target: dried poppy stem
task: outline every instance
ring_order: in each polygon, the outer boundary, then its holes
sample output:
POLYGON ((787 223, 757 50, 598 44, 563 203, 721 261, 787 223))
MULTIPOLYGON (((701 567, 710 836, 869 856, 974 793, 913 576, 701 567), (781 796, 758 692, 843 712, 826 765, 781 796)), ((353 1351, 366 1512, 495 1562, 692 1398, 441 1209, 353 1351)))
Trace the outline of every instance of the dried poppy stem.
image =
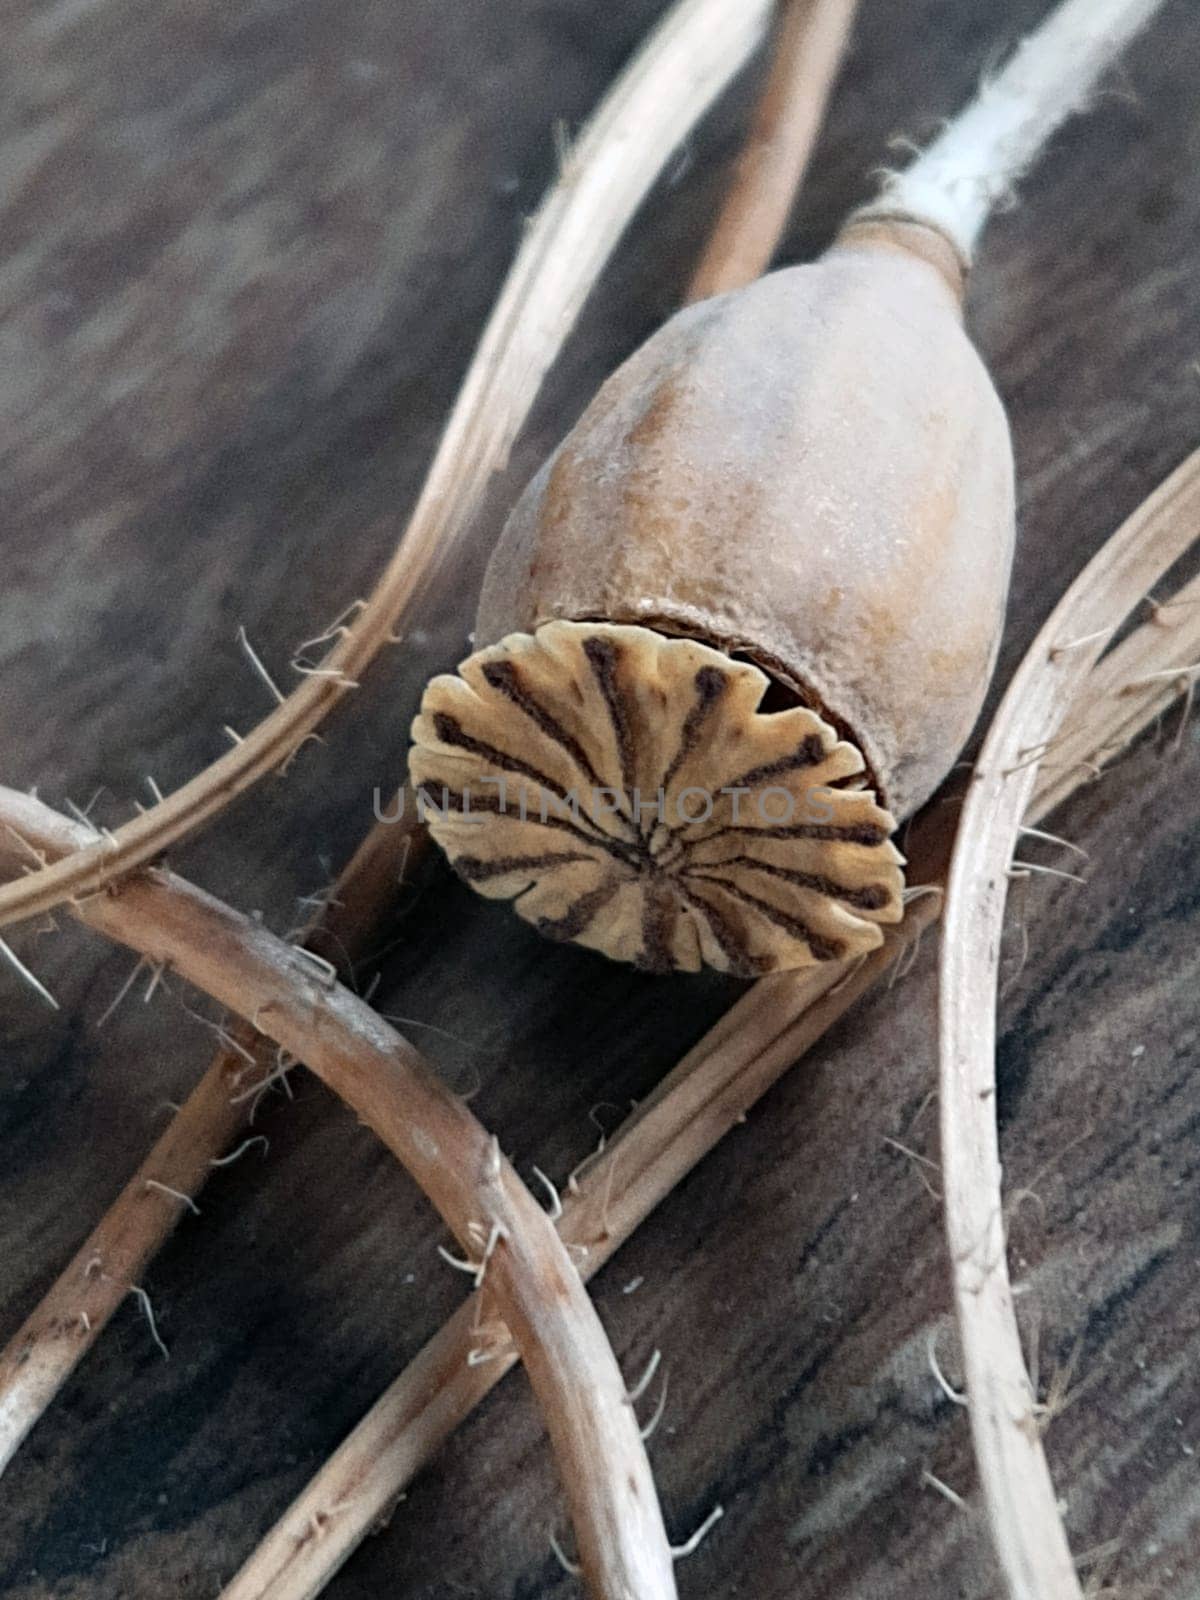
MULTIPOLYGON (((174 1228, 185 1207, 165 1201, 163 1190, 194 1199, 217 1162, 252 1116, 255 1099, 244 1092, 247 1085, 270 1077, 275 1047, 245 1022, 231 1029, 232 1045, 217 1049, 212 1062, 124 1189, 20 1328, 0 1353, 0 1474, 88 1350, 174 1228)), ((429 838, 417 823, 415 802, 409 793, 399 821, 374 828, 346 867, 304 940, 307 947, 322 951, 339 967, 365 948, 379 922, 382 904, 391 904, 399 876, 413 867, 429 838)))
POLYGON ((181 788, 100 843, 90 841, 63 861, 0 887, 0 926, 34 915, 99 886, 155 857, 220 813, 231 800, 286 761, 362 676, 416 600, 462 542, 491 474, 502 466, 551 362, 556 356, 605 260, 669 156, 757 47, 771 12, 770 0, 679 0, 616 82, 580 135, 560 178, 531 223, 478 347, 407 529, 374 592, 318 668, 255 730, 181 788))
MULTIPOLYGON (((561 1468, 588 1590, 600 1600, 670 1600, 675 1594, 671 1555, 645 1451, 620 1372, 577 1270, 551 1222, 462 1100, 447 1090, 416 1050, 363 1002, 314 965, 305 954, 166 870, 151 869, 72 907, 78 919, 179 975, 248 1021, 313 1070, 374 1129, 424 1190, 488 1282, 529 1371, 561 1468)), ((80 847, 88 833, 31 797, 0 788, 0 846, 11 855, 16 839, 51 858, 80 847)))
POLYGON ((1105 71, 1161 6, 1162 0, 1064 0, 1021 45, 999 74, 985 84, 971 108, 953 120, 907 171, 889 179, 883 200, 869 212, 920 218, 940 228, 969 260, 981 230, 997 204, 1006 200, 1056 128, 1088 103, 1105 71))
POLYGON ((1103 640, 1193 541, 1200 513, 1200 477, 1195 456, 1175 472, 1100 551, 1059 602, 1009 686, 983 747, 963 809, 948 881, 940 983, 940 1087, 942 1167, 947 1227, 976 1456, 998 1557, 1013 1600, 1063 1600, 1081 1593, 1047 1468, 1016 1322, 1007 1268, 995 1095, 995 1040, 998 963, 1010 862, 1037 775, 1038 761, 1022 762, 1023 752, 1047 748, 1103 646, 1103 640), (1090 636, 1090 643, 1066 652, 1061 642, 1090 636))
POLYGON ((686 301, 694 302, 744 286, 767 270, 812 151, 847 44, 858 0, 788 0, 779 19, 773 63, 746 144, 739 158, 736 176, 687 290, 686 301))
MULTIPOLYGON (((565 1240, 588 1249, 580 1270, 589 1277, 604 1264, 660 1201, 784 1072, 897 963, 941 913, 942 899, 936 892, 911 900, 901 926, 887 931, 883 945, 856 967, 820 967, 759 980, 683 1059, 564 1194, 560 1229, 565 1240)), ((487 1361, 479 1362, 481 1306, 476 1298, 465 1303, 395 1380, 286 1511, 226 1588, 221 1600, 313 1600, 417 1473, 517 1360, 502 1331, 488 1324, 487 1361)), ((1143 685, 1122 700, 1097 684, 1102 674, 1120 686, 1173 660, 1176 640, 1153 622, 1140 626, 1091 673, 1071 706, 1069 725, 1082 727, 1080 756, 1067 775, 1038 773, 1026 820, 1034 825, 1090 778, 1089 765, 1109 759, 1142 731, 1179 690, 1172 682, 1143 685)), ((1153 519, 1144 534, 1166 545, 1183 528, 1196 525, 1200 501, 1199 454, 1175 475, 1176 494, 1152 499, 1153 519)), ((944 881, 954 820, 943 806, 923 812, 913 850, 914 875, 924 882, 944 881)), ((1188 600, 1199 579, 1178 597, 1188 600)))

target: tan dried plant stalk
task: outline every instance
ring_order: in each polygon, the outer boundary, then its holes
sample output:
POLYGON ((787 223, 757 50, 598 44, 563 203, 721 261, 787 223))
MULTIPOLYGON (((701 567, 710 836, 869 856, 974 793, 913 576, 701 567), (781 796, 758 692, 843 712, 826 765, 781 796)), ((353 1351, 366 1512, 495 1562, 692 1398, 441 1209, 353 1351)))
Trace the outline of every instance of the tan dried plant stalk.
MULTIPOLYGON (((559 1461, 589 1592, 605 1600, 627 1595, 666 1600, 675 1595, 672 1558, 636 1417, 602 1327, 562 1238, 465 1103, 446 1088, 412 1045, 334 978, 333 969, 164 869, 148 869, 73 907, 75 917, 200 989, 310 1067, 378 1134, 427 1194, 465 1251, 464 1268, 493 1292, 529 1371, 559 1461)), ((85 843, 90 831, 20 792, 0 788, 0 848, 11 862, 21 851, 51 860, 85 843)))
MULTIPOLYGON (((909 848, 915 880, 929 890, 912 896, 902 925, 886 932, 883 946, 856 966, 826 966, 767 978, 755 984, 684 1058, 564 1193, 560 1230, 568 1241, 587 1250, 581 1269, 588 1277, 603 1265, 658 1203, 737 1122, 770 1086, 895 965, 939 916, 954 822, 950 807, 934 803, 920 817, 909 848)), ((312 1600, 454 1430, 517 1360, 515 1353, 477 1296, 457 1312, 391 1385, 275 1525, 226 1590, 221 1600, 312 1600)), ((1152 615, 1094 668, 1070 703, 1053 768, 1038 771, 1025 817, 1034 826, 1085 784, 1187 690, 1200 649, 1200 578, 1152 615)), ((1185 463, 1134 518, 1145 555, 1147 589, 1200 521, 1199 453, 1185 463)), ((1114 602, 1110 617, 1130 605, 1127 593, 1114 602)))
POLYGON ((1200 477, 1195 456, 1175 472, 1103 547, 1052 612, 1009 686, 982 749, 963 808, 948 881, 940 974, 940 1093, 943 1193, 975 1451, 995 1548, 1013 1600, 1083 1600, 1044 1456, 1032 1389, 1024 1361, 1008 1277, 995 1100, 995 1049, 997 982, 1008 879, 1020 828, 1036 783, 1038 764, 1107 641, 1125 617, 1193 542, 1200 522, 1200 477))
POLYGON ((737 171, 687 291, 686 300, 693 302, 745 286, 766 270, 775 251, 816 140, 839 67, 844 56, 857 7, 857 0, 789 0, 781 15, 770 75, 739 161, 737 171))
POLYGON ((611 89, 564 161, 564 171, 532 221, 475 354, 407 529, 372 595, 331 631, 332 650, 276 710, 232 749, 158 804, 97 842, 91 838, 62 860, 0 887, 0 926, 26 918, 100 887, 157 856, 216 817, 236 796, 285 763, 357 683, 467 534, 491 475, 502 466, 540 386, 610 252, 670 155, 758 46, 772 11, 771 0, 679 0, 611 89))

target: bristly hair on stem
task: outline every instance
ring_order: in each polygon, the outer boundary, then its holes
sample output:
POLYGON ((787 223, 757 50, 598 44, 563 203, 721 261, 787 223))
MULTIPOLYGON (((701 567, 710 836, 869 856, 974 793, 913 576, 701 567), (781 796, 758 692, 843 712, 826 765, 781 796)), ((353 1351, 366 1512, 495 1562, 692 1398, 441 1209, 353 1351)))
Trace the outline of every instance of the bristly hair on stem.
MULTIPOLYGON (((248 1139, 231 1155, 222 1154, 253 1117, 256 1096, 274 1076, 275 1046, 245 1023, 228 1028, 214 1027, 219 1043, 212 1061, 138 1169, 46 1293, 0 1353, 0 1474, 108 1323, 125 1296, 124 1283, 137 1280, 174 1229, 179 1213, 167 1207, 145 1205, 145 1185, 153 1182, 192 1200, 213 1170, 262 1138, 248 1139), (98 1257, 110 1268, 105 1274, 84 1275, 85 1264, 98 1257)), ((330 892, 319 897, 298 937, 337 953, 347 982, 353 976, 345 963, 362 954, 377 934, 383 907, 393 903, 399 878, 413 869, 428 841, 410 794, 397 822, 377 826, 354 855, 330 892)), ((109 1018, 146 963, 140 959, 95 1026, 109 1018)))
POLYGON ((1104 73, 1161 6, 1164 0, 1062 0, 995 76, 985 81, 971 105, 957 115, 905 171, 887 177, 882 195, 859 215, 897 216, 926 223, 945 233, 969 262, 980 232, 993 210, 1010 198, 1019 179, 1032 165, 1058 126, 1089 103, 1104 73))

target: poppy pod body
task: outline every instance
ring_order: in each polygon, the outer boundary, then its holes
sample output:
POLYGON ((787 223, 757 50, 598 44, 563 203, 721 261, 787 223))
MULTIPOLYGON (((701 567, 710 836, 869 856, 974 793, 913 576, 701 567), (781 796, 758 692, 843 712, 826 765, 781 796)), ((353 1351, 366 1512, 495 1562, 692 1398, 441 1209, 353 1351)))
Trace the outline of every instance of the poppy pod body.
POLYGON ((871 949, 900 910, 900 859, 886 836, 935 789, 956 758, 982 705, 1000 637, 1014 537, 1013 476, 1007 419, 984 366, 961 326, 962 274, 956 252, 935 230, 902 220, 855 221, 818 263, 784 270, 678 313, 607 381, 515 507, 490 561, 479 608, 476 653, 457 676, 433 679, 414 727, 413 778, 443 810, 432 829, 464 875, 485 893, 517 898, 517 909, 541 927, 657 968, 714 965, 754 973, 871 949))

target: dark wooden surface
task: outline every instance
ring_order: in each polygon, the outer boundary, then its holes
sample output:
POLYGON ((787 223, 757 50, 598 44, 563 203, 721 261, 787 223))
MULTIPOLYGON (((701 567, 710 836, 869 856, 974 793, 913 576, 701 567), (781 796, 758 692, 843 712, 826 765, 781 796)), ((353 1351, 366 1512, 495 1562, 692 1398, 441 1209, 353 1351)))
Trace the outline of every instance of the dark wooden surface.
MULTIPOLYGON (((661 0, 254 1, 224 8, 185 0, 8 1, 0 105, 0 452, 3 514, 0 709, 4 779, 84 804, 101 783, 104 821, 127 817, 147 775, 175 786, 268 708, 234 641, 239 622, 282 678, 291 647, 368 587, 399 528, 522 224, 554 168, 553 122, 579 123, 662 7, 661 0)), ((595 1285, 602 1315, 631 1373, 659 1346, 671 1373, 670 1405, 652 1451, 671 1527, 682 1536, 720 1499, 727 1517, 679 1574, 683 1596, 990 1600, 999 1592, 981 1531, 965 1415, 938 1393, 926 1362, 929 1331, 957 1374, 938 1208, 887 1136, 935 1157, 932 940, 911 975, 856 1010, 664 1206, 595 1285), (961 1511, 921 1483, 925 1468, 967 1498, 961 1511)), ((1000 1106, 1009 1187, 1037 1190, 1012 1218, 1012 1259, 1025 1329, 1039 1328, 1043 1383, 1076 1356, 1077 1401, 1050 1428, 1048 1448, 1076 1550, 1119 1541, 1111 1576, 1124 1596, 1200 1597, 1200 1081, 1195 729, 1171 749, 1174 721, 1056 819, 1091 852, 1088 889, 1041 880, 1023 902, 1030 954, 1004 999, 1000 1106)), ((211 1596, 463 1289, 434 1253, 439 1227, 379 1144, 311 1080, 262 1116, 271 1151, 219 1173, 145 1281, 172 1357, 164 1362, 131 1300, 2 1480, 0 1590, 12 1600, 211 1596)), ((991 228, 972 290, 972 323, 1012 411, 1022 486, 1022 535, 1002 679, 1061 589, 1114 526, 1199 441, 1200 25, 1190 0, 1172 0, 1093 115, 1061 135, 1015 211, 991 228)), ((631 1098, 642 1094, 729 1001, 727 984, 647 979, 538 938, 440 873, 397 914, 381 994, 457 1084, 482 1083, 475 1106, 520 1164, 563 1175, 631 1098)), ((371 787, 395 784, 419 682, 460 653, 480 561, 505 503, 599 381, 675 304, 744 122, 750 77, 683 151, 594 298, 476 541, 475 563, 285 781, 270 781, 177 859, 201 881, 282 929, 369 823, 371 787)), ((5 978, 0 1113, 0 1335, 15 1327, 115 1193, 206 1059, 211 1041, 167 991, 96 1026, 132 962, 67 927, 17 943, 62 1001, 56 1014, 5 978)), ((568 1595, 546 1541, 561 1506, 538 1416, 517 1376, 472 1421, 330 1588, 335 1600, 568 1595)), ((784 258, 819 251, 898 131, 922 135, 969 92, 982 63, 1045 10, 1039 0, 868 0, 784 258)))

